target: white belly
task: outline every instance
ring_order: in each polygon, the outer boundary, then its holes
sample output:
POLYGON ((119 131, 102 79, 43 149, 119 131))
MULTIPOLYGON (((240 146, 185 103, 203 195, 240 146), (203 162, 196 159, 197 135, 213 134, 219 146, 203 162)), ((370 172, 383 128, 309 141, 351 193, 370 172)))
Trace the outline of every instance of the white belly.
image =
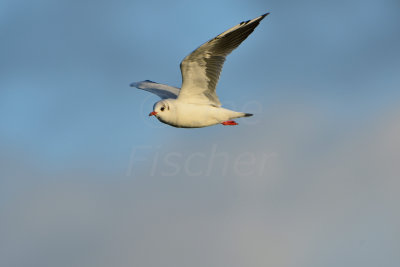
POLYGON ((209 126, 217 124, 235 118, 242 117, 244 113, 237 112, 222 108, 205 105, 190 104, 184 103, 179 103, 178 105, 174 105, 174 114, 165 118, 163 117, 158 117, 159 120, 165 123, 175 127, 188 128, 196 128, 209 126))

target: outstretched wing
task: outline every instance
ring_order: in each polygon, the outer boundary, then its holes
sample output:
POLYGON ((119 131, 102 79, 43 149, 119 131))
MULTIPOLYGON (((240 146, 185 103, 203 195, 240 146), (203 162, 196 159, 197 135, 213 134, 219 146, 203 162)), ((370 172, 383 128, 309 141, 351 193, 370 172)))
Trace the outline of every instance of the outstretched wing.
POLYGON ((130 86, 133 87, 147 91, 157 95, 162 99, 173 98, 171 99, 176 99, 179 94, 180 90, 179 88, 173 87, 168 85, 156 83, 149 80, 145 80, 145 81, 131 83, 130 86))
POLYGON ((254 19, 243 22, 224 32, 202 45, 186 57, 185 57, 180 66, 182 75, 182 87, 178 98, 183 101, 192 103, 203 104, 209 104, 215 106, 220 106, 221 104, 216 94, 216 86, 226 57, 246 39, 254 30, 259 24, 262 19, 270 13, 267 13, 254 19))

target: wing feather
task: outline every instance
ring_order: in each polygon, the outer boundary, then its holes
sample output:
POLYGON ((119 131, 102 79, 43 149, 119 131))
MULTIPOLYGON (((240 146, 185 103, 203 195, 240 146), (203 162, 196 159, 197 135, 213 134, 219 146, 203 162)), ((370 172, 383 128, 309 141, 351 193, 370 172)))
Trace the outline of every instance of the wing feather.
POLYGON ((145 81, 131 83, 130 86, 133 87, 147 91, 157 95, 162 99, 166 99, 170 98, 175 99, 178 97, 180 89, 178 88, 163 84, 153 82, 149 80, 145 80, 145 81))
POLYGON ((182 77, 182 88, 178 97, 182 101, 201 104, 209 104, 215 106, 220 106, 221 104, 215 91, 223 65, 227 56, 245 40, 254 30, 259 24, 262 19, 270 13, 267 13, 254 19, 243 22, 231 28, 205 43, 183 59, 180 66, 182 77))

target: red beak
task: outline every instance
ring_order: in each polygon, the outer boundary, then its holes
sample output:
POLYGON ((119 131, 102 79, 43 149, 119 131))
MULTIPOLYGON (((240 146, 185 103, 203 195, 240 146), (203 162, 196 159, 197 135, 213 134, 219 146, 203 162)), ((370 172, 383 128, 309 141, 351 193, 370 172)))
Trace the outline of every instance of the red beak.
POLYGON ((154 111, 153 111, 148 115, 151 116, 156 115, 158 113, 154 111))

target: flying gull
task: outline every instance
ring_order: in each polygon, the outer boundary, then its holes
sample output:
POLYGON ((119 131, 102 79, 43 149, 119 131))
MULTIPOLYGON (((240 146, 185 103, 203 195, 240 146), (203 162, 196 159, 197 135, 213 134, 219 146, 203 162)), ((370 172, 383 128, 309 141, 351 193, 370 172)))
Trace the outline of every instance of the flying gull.
POLYGON ((131 86, 148 91, 159 96, 161 100, 153 105, 153 110, 148 116, 155 116, 159 121, 175 127, 188 128, 194 128, 205 127, 218 124, 227 125, 238 125, 233 119, 252 116, 252 114, 222 108, 216 92, 216 88, 221 71, 226 57, 246 39, 269 13, 266 13, 252 20, 244 21, 222 33, 200 46, 190 54, 184 58, 180 65, 182 77, 182 85, 180 89, 171 86, 153 82, 149 80, 131 83, 131 86))

